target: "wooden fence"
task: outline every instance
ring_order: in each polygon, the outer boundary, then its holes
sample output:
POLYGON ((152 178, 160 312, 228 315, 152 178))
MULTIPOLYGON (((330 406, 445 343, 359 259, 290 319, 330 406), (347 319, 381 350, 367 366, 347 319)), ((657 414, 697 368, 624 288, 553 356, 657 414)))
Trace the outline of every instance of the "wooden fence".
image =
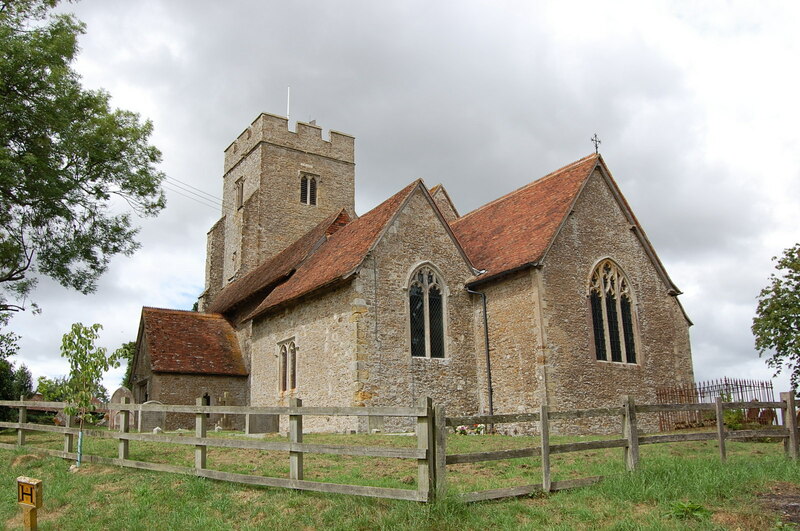
MULTIPOLYGON (((443 495, 447 489, 447 465, 532 457, 541 459, 541 483, 466 493, 461 495, 465 501, 477 501, 559 490, 592 484, 603 478, 599 476, 563 481, 551 481, 550 455, 608 448, 622 448, 627 470, 635 470, 639 464, 639 445, 693 441, 717 440, 721 460, 726 460, 726 441, 732 439, 773 438, 783 439, 786 455, 795 461, 798 457, 798 432, 794 393, 781 393, 781 402, 724 402, 718 397, 714 404, 672 404, 636 405, 631 397, 624 397, 620 407, 565 411, 551 411, 547 405, 533 413, 447 417, 442 406, 433 404, 430 398, 421 399, 416 407, 303 407, 300 400, 292 399, 289 407, 205 406, 199 397, 195 406, 169 405, 106 404, 107 409, 121 411, 123 418, 118 431, 88 430, 85 435, 118 440, 118 458, 83 454, 83 460, 95 463, 199 476, 219 480, 256 485, 427 502, 443 495), (366 416, 415 417, 417 448, 308 444, 303 442, 303 416, 366 416), (417 489, 405 489, 306 481, 303 476, 303 456, 308 453, 408 459, 417 461, 417 489), (446 455, 447 428, 462 425, 515 423, 538 422, 540 429, 540 445, 534 447, 486 452, 446 455), (206 413, 287 415, 289 420, 289 442, 207 438, 206 413), (289 478, 279 478, 225 472, 206 468, 207 447, 239 448, 288 452, 289 478), (640 435, 637 425, 637 414, 695 410, 714 412, 717 428, 714 432, 672 434, 640 435), (592 417, 622 417, 623 430, 620 438, 550 445, 550 421, 588 418, 592 417), (157 411, 195 414, 195 437, 129 432, 128 416, 134 411, 157 411), (195 446, 194 467, 129 460, 129 441, 143 441, 195 446), (728 431, 724 423, 724 411, 754 407, 781 409, 781 427, 769 429, 728 431)), ((78 431, 69 418, 66 426, 50 426, 27 422, 27 408, 36 406, 63 409, 66 404, 55 402, 0 401, 0 405, 19 409, 18 422, 0 422, 0 428, 16 429, 17 444, 0 443, 0 448, 12 449, 24 446, 26 432, 56 432, 64 435, 64 450, 30 448, 36 452, 75 460, 74 438, 78 431)))

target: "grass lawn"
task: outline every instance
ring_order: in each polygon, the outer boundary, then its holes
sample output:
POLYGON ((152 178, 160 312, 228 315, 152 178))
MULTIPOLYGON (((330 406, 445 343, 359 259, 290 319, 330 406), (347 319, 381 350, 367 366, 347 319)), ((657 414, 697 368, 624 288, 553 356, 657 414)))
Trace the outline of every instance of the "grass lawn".
MULTIPOLYGON (((449 497, 436 503, 430 504, 247 486, 181 475, 88 464, 75 473, 68 472, 70 461, 35 455, 28 448, 0 451, 0 484, 5 495, 0 496, 0 527, 21 529, 21 512, 16 503, 15 477, 25 475, 44 480, 44 506, 39 513, 39 529, 295 529, 462 529, 485 528, 534 529, 792 529, 780 506, 800 513, 791 503, 800 503, 800 465, 785 458, 781 442, 728 443, 728 463, 720 463, 714 442, 692 442, 641 446, 641 468, 632 474, 624 471, 621 448, 551 455, 554 481, 605 474, 607 478, 594 486, 532 497, 467 504, 458 501, 456 493, 541 482, 539 460, 531 458, 448 466, 449 497)), ((413 460, 306 454, 305 473, 307 480, 412 489, 416 488, 416 464, 413 460)), ((212 448, 208 449, 208 467, 216 470, 281 477, 288 477, 288 453, 212 448)), ((450 434, 448 454, 537 446, 538 438, 492 435, 466 436, 450 434)), ((193 466, 193 447, 130 441, 130 459, 193 466)), ((306 443, 414 447, 416 438, 384 435, 340 435, 304 434, 306 443)), ((84 453, 116 457, 116 441, 86 437, 84 453)), ((28 433, 27 444, 32 447, 62 448, 63 436, 47 433, 28 433)), ((15 442, 15 431, 0 431, 0 442, 15 442)), ((553 437, 551 444, 589 439, 553 437)), ((236 437, 232 432, 213 435, 236 437)), ((267 439, 286 440, 272 434, 267 439)))

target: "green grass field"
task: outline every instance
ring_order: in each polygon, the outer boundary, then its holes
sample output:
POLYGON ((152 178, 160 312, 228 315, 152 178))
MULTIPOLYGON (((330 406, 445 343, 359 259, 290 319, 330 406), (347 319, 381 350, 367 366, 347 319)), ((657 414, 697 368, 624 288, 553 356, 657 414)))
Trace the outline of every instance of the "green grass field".
MULTIPOLYGON (((76 473, 68 472, 70 461, 36 455, 26 446, 16 451, 0 450, 3 495, 0 499, 0 524, 8 529, 21 529, 21 512, 16 503, 16 477, 22 475, 43 479, 45 504, 39 513, 39 529, 454 529, 492 528, 529 529, 791 529, 767 503, 775 493, 800 497, 800 465, 785 458, 781 442, 728 443, 728 463, 721 463, 713 441, 641 446, 640 470, 625 473, 621 449, 599 450, 551 456, 554 480, 603 475, 608 477, 599 484, 574 490, 524 498, 467 504, 458 501, 457 493, 541 482, 539 461, 532 458, 448 466, 449 495, 438 503, 428 504, 247 486, 181 475, 86 464, 76 473)), ((306 454, 305 475, 308 480, 410 489, 416 488, 416 463, 411 460, 306 454)), ((209 448, 208 467, 222 471, 288 477, 288 454, 279 452, 209 448)), ((538 438, 491 435, 468 436, 449 435, 448 454, 537 446, 538 438)), ((193 466, 193 447, 131 441, 130 459, 193 466)), ((304 443, 410 447, 416 444, 416 438, 384 435, 337 435, 305 434, 304 443)), ((84 452, 116 458, 116 441, 87 437, 84 452)), ((63 438, 56 434, 28 433, 28 446, 61 449, 63 438)), ((0 432, 0 442, 15 442, 14 431, 0 432)), ((583 439, 555 437, 552 444, 583 439)))

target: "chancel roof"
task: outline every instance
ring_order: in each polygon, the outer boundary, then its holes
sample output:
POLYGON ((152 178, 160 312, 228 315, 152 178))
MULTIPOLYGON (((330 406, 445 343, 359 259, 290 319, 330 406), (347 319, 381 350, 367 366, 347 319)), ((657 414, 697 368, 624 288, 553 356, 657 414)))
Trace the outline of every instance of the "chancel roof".
POLYGON ((232 325, 220 314, 195 312, 144 307, 142 311, 142 341, 146 343, 153 372, 165 372, 169 373, 244 376, 248 375, 244 363, 237 338, 232 325))
POLYGON ((486 277, 493 276, 531 264, 537 263, 544 255, 586 181, 598 163, 599 156, 594 154, 566 166, 454 220, 451 226, 463 248, 478 269, 485 270, 486 277))

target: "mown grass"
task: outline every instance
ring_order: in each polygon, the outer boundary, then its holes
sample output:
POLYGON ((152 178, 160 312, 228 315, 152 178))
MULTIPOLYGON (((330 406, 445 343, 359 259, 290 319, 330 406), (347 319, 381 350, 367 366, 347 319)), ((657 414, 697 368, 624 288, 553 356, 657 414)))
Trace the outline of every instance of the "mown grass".
MULTIPOLYGON (((448 466, 449 495, 438 503, 427 504, 246 486, 179 475, 86 464, 76 473, 68 473, 69 461, 36 456, 28 449, 0 450, 0 482, 7 494, 0 496, 0 525, 12 530, 22 525, 15 497, 15 478, 21 474, 44 480, 45 507, 39 513, 40 529, 455 529, 487 528, 532 529, 767 529, 780 527, 779 515, 764 509, 757 497, 779 483, 800 492, 800 465, 784 458, 782 443, 728 443, 728 463, 721 463, 713 441, 641 446, 641 468, 632 474, 624 471, 621 449, 598 450, 551 456, 554 480, 600 475, 608 476, 601 483, 588 487, 533 497, 468 504, 459 501, 456 493, 540 482, 539 460, 531 458, 448 466)), ((410 460, 306 454, 305 461, 306 480, 416 489, 416 463, 410 460)), ((213 448, 208 450, 208 468, 241 473, 288 477, 287 453, 213 448)), ((538 438, 526 437, 449 435, 448 454, 537 446, 538 438)), ((130 459, 193 466, 193 447, 131 441, 130 459)), ((413 447, 416 438, 381 435, 339 435, 305 434, 305 443, 413 447)), ((86 437, 85 453, 116 457, 116 441, 86 437)), ((28 433, 28 445, 61 449, 63 438, 55 434, 28 433)), ((14 442, 14 431, 0 432, 0 442, 14 442)), ((587 439, 558 437, 552 443, 587 439)), ((236 436, 225 432, 214 436, 236 436)))

